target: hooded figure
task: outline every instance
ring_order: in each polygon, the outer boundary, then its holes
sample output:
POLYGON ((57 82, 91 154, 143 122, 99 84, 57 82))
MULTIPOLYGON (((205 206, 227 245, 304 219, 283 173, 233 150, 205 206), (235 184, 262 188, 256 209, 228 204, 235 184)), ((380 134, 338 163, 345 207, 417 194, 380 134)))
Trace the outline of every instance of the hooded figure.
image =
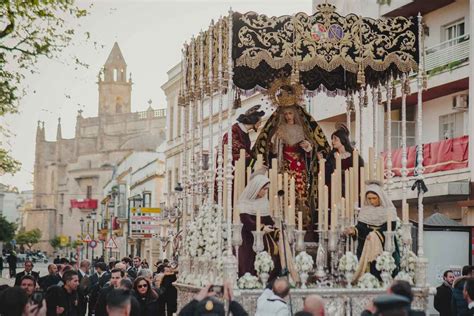
POLYGON ((256 230, 264 231, 263 244, 264 242, 264 251, 267 251, 272 257, 274 264, 274 268, 270 274, 270 280, 276 278, 280 273, 283 266, 287 266, 293 279, 297 281, 297 275, 294 270, 291 260, 290 248, 285 237, 287 256, 286 261, 284 257, 283 244, 280 227, 271 216, 267 192, 270 181, 265 175, 257 174, 252 176, 248 184, 240 196, 235 207, 240 214, 240 219, 243 225, 242 230, 242 244, 239 248, 239 277, 248 272, 256 276, 254 265, 256 255, 253 249, 254 238, 252 232, 256 230), (257 211, 259 211, 260 219, 260 227, 256 227, 257 221, 257 211))
MULTIPOLYGON (((388 218, 392 219, 390 224, 393 232, 395 230, 397 215, 395 207, 384 191, 380 183, 376 181, 367 181, 365 198, 358 217, 358 222, 356 226, 348 229, 347 233, 353 236, 353 238, 358 240, 357 255, 359 259, 359 265, 353 279, 355 283, 364 273, 369 272, 380 279, 380 273, 375 267, 377 257, 384 251, 385 237, 384 232, 387 231, 387 222, 388 218)), ((395 250, 393 254, 397 267, 399 266, 399 261, 400 257, 398 247, 395 239, 395 250)))

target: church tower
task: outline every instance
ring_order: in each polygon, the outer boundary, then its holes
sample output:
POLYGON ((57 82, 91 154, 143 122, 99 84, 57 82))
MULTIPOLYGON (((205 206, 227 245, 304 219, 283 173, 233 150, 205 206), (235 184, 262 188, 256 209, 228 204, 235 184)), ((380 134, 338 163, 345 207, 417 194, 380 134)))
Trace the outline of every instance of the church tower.
POLYGON ((104 65, 103 70, 98 76, 99 94, 99 116, 107 115, 111 115, 131 112, 131 94, 132 82, 131 77, 127 82, 127 73, 126 68, 127 66, 120 49, 116 41, 104 65))

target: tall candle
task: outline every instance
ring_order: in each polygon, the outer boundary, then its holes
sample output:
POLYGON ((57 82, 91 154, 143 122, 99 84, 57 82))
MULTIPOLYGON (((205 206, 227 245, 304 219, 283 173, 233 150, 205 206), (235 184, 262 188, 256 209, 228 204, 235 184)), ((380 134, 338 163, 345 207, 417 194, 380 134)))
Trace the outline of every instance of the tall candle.
POLYGON ((337 187, 337 176, 335 172, 331 174, 331 199, 330 203, 331 206, 335 204, 336 203, 337 187))
POLYGON ((289 196, 289 182, 288 173, 284 173, 283 180, 284 199, 284 206, 283 206, 285 217, 288 218, 288 214, 289 196))
POLYGON ((250 180, 251 174, 251 167, 247 167, 246 173, 247 177, 247 184, 250 180))
POLYGON ((277 176, 278 186, 278 190, 282 190, 283 188, 283 178, 282 174, 279 173, 277 176))
POLYGON ((274 200, 273 204, 274 208, 274 216, 281 216, 281 212, 280 208, 278 195, 274 195, 273 200, 274 200))
POLYGON ((346 209, 346 200, 343 196, 343 198, 341 198, 340 206, 340 210, 341 218, 342 218, 346 217, 346 213, 345 215, 346 209))
POLYGON ((323 224, 323 194, 324 194, 323 190, 323 186, 321 174, 321 170, 318 176, 318 229, 321 230, 322 230, 323 224))
POLYGON ((336 200, 339 200, 342 196, 342 180, 341 178, 342 174, 341 157, 339 153, 337 152, 335 153, 336 167, 336 180, 337 178, 336 187, 336 192, 335 196, 336 200))
POLYGON ((295 210, 296 206, 295 201, 296 203, 295 194, 295 178, 293 177, 291 177, 290 182, 290 200, 289 202, 291 206, 290 218, 289 223, 293 225, 295 224, 295 210))
POLYGON ((360 200, 362 204, 365 198, 365 182, 366 176, 365 169, 367 168, 363 167, 360 167, 360 200))
POLYGON ((233 209, 233 223, 236 224, 240 223, 240 211, 236 205, 236 203, 233 209))
POLYGON ((298 230, 301 231, 303 230, 303 216, 302 211, 299 211, 298 214, 298 230))
POLYGON ((324 214, 324 230, 328 230, 329 226, 328 212, 328 186, 326 185, 324 185, 324 189, 323 190, 324 194, 323 194, 324 214))
POLYGON ((351 225, 353 224, 354 218, 354 210, 355 202, 354 202, 356 198, 353 196, 357 196, 357 191, 355 191, 354 186, 354 170, 353 168, 349 168, 349 174, 351 186, 350 190, 350 194, 349 209, 348 211, 351 225))
POLYGON ((325 181, 325 161, 327 160, 323 159, 320 159, 319 162, 319 171, 322 178, 322 182, 323 184, 327 183, 325 181))
POLYGON ((263 156, 262 154, 258 154, 257 156, 257 160, 255 166, 255 170, 258 170, 262 168, 263 166, 263 156))
POLYGON ((392 216, 391 212, 388 212, 387 215, 387 231, 390 232, 392 231, 392 216))
POLYGON ((332 203, 331 214, 331 231, 333 231, 337 230, 338 218, 338 214, 337 205, 335 202, 333 205, 332 203))
POLYGON ((383 183, 384 179, 384 173, 383 158, 381 157, 379 157, 377 161, 377 180, 383 183))
POLYGON ((374 170, 375 154, 374 149, 375 148, 371 147, 369 149, 369 163, 367 167, 369 168, 369 179, 367 180, 373 180, 374 178, 374 170))
POLYGON ((256 215, 256 231, 260 231, 261 227, 261 223, 260 210, 257 210, 256 215))
MULTIPOLYGON (((350 180, 349 169, 346 169, 344 172, 344 196, 346 201, 350 201, 350 180)), ((348 217, 348 213, 343 216, 348 217)), ((348 208, 346 208, 346 212, 348 212, 348 208)))
POLYGON ((353 150, 353 163, 352 168, 353 166, 353 182, 354 184, 351 190, 353 190, 353 199, 351 209, 354 205, 358 205, 358 201, 359 183, 359 177, 358 173, 359 169, 359 154, 357 150, 353 150))

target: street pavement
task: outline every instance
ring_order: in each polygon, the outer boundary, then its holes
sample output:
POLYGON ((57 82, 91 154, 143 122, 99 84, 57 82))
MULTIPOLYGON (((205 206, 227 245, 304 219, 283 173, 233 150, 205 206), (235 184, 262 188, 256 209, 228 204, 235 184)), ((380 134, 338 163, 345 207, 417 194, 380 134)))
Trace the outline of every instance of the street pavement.
MULTIPOLYGON (((8 265, 5 265, 7 266, 3 269, 2 274, 0 278, 0 285, 7 284, 11 286, 15 285, 14 284, 14 278, 10 279, 9 274, 8 265)), ((48 273, 47 269, 48 263, 35 263, 33 270, 40 273, 40 277, 47 275, 48 273)), ((16 271, 18 273, 24 270, 23 266, 22 268, 18 267, 16 271)))

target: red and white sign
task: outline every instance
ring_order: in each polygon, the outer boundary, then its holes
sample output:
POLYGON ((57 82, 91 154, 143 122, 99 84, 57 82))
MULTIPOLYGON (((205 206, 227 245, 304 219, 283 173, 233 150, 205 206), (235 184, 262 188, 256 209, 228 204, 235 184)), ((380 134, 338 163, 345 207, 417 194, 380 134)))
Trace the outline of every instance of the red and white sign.
POLYGON ((90 235, 91 234, 87 234, 83 240, 84 242, 88 243, 92 241, 92 239, 90 235))
POLYGON ((105 248, 110 249, 117 249, 118 247, 114 238, 112 237, 111 239, 110 237, 105 246, 105 248))
POLYGON ((96 248, 98 243, 97 242, 96 240, 91 240, 89 243, 89 247, 92 248, 96 248))

